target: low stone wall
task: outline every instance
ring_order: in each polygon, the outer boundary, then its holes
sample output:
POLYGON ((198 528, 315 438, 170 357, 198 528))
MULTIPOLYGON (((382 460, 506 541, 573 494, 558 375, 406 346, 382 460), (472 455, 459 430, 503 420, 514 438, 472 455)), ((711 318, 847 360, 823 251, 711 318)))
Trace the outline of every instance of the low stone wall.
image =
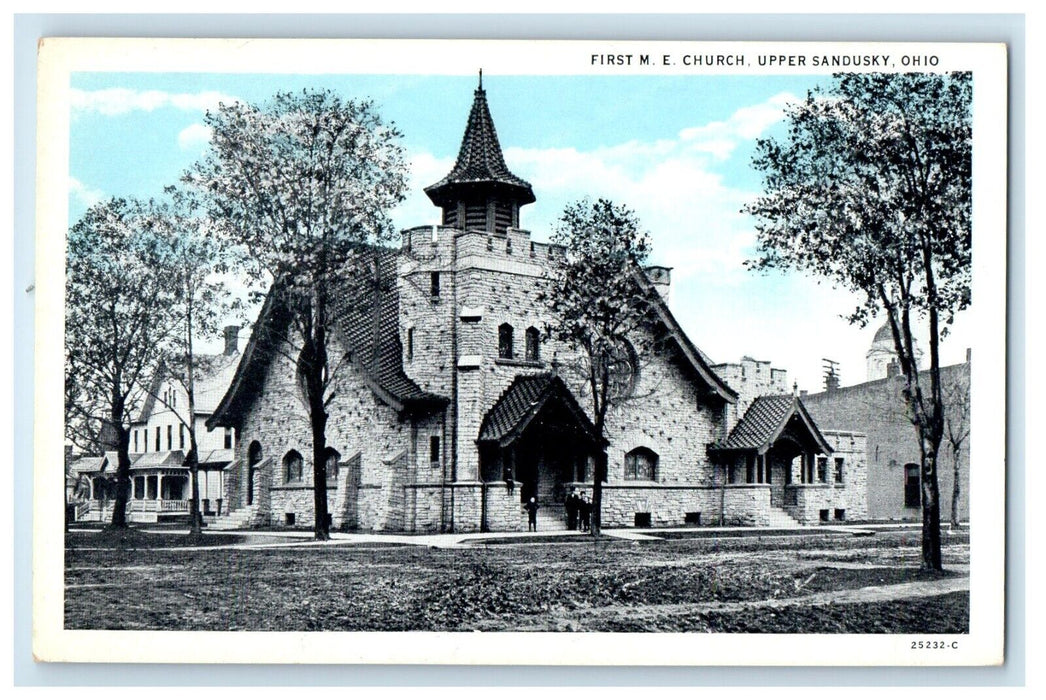
POLYGON ((795 518, 804 524, 814 524, 820 522, 828 522, 835 519, 835 508, 841 508, 845 510, 847 504, 844 496, 843 487, 830 484, 808 484, 796 485, 786 486, 786 510, 795 518), (822 510, 825 515, 822 519, 822 510))
POLYGON ((771 486, 767 484, 734 484, 726 486, 723 490, 724 525, 763 526, 771 524, 771 486))
POLYGON ((409 532, 440 532, 443 526, 443 510, 441 506, 443 495, 445 489, 438 483, 434 484, 409 484, 404 487, 404 498, 408 511, 404 529, 409 532))
POLYGON ((478 481, 472 482, 456 482, 446 485, 450 493, 452 516, 451 525, 454 532, 477 532, 481 530, 482 491, 483 483, 478 481))
MULTIPOLYGON (((260 502, 259 507, 259 512, 264 510, 271 513, 271 526, 278 527, 314 528, 314 488, 310 485, 287 485, 270 488, 268 494, 270 502, 267 508, 260 502), (293 515, 293 523, 289 520, 288 515, 293 515)), ((333 486, 328 486, 327 493, 328 513, 333 513, 337 496, 337 488, 333 486)))
POLYGON ((521 531, 526 529, 526 516, 521 506, 519 490, 521 483, 499 481, 484 484, 485 504, 485 530, 493 532, 506 532, 521 531))
MULTIPOLYGON (((682 486, 651 483, 632 484, 622 483, 603 484, 602 523, 604 527, 634 527, 649 514, 650 527, 675 527, 700 524, 761 525, 768 523, 771 508, 768 484, 747 484, 731 485, 723 489, 712 486, 682 486), (721 509, 724 522, 720 523, 721 509)), ((591 496, 592 483, 574 483, 567 486, 591 496)))

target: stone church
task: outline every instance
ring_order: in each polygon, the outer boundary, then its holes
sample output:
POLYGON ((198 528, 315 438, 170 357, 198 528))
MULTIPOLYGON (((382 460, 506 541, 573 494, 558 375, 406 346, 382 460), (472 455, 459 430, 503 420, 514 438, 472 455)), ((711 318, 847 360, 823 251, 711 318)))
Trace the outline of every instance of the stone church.
MULTIPOLYGON (((591 493, 592 457, 601 444, 593 428, 583 383, 562 370, 576 351, 544 337, 541 330, 550 319, 539 297, 545 277, 563 249, 536 241, 521 226, 521 210, 536 201, 531 185, 512 173, 505 162, 482 85, 476 90, 456 163, 446 177, 424 190, 442 214, 442 224, 404 230, 400 247, 377 253, 378 289, 365 304, 341 302, 333 361, 343 360, 327 427, 327 486, 333 528, 418 532, 526 529, 526 515, 520 504, 533 496, 542 507, 539 517, 547 524, 562 518, 564 499, 571 489, 591 493)), ((779 525, 865 517, 864 435, 821 430, 779 372, 754 362, 714 367, 678 324, 667 303, 671 269, 649 266, 639 282, 656 301, 656 319, 646 331, 660 342, 640 358, 634 348, 652 345, 641 337, 624 349, 614 377, 622 399, 607 416, 609 472, 604 488, 603 521, 605 527, 713 524, 779 525)), ((311 434, 288 353, 273 345, 289 313, 270 298, 262 309, 228 390, 207 424, 236 431, 236 457, 226 470, 226 510, 215 526, 312 526, 311 434)))

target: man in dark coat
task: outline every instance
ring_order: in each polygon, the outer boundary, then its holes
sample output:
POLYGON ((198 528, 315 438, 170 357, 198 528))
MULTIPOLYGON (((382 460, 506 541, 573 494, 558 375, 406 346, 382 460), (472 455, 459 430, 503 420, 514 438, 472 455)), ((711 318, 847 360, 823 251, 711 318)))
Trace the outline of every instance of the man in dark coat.
POLYGON ((528 531, 537 531, 536 522, 536 514, 539 507, 535 498, 532 497, 524 506, 528 514, 528 531))
POLYGON ((591 503, 587 495, 583 495, 580 500, 579 506, 580 524, 579 529, 582 531, 588 531, 590 527, 590 523, 591 503))
POLYGON ((578 525, 579 499, 576 490, 572 489, 566 500, 565 509, 566 509, 567 523, 568 530, 576 530, 578 525))

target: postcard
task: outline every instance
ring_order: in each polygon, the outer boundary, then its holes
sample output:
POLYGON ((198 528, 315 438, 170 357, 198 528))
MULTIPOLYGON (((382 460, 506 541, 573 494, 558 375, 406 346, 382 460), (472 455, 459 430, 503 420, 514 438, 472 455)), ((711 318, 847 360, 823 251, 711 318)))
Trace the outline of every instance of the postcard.
POLYGON ((997 665, 1004 659, 1007 47, 993 44, 600 41, 44 39, 39 48, 33 652, 39 661, 118 662, 648 665, 997 665))

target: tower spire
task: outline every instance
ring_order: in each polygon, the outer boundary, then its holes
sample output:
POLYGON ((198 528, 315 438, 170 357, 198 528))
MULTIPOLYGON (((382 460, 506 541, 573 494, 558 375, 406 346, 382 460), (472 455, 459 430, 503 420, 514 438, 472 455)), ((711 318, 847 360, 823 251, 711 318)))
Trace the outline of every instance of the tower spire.
POLYGON ((441 180, 424 189, 432 202, 443 209, 443 224, 464 230, 483 230, 501 234, 519 225, 519 207, 536 201, 529 183, 513 174, 507 167, 482 86, 482 69, 480 69, 478 84, 457 159, 450 173, 441 180))

